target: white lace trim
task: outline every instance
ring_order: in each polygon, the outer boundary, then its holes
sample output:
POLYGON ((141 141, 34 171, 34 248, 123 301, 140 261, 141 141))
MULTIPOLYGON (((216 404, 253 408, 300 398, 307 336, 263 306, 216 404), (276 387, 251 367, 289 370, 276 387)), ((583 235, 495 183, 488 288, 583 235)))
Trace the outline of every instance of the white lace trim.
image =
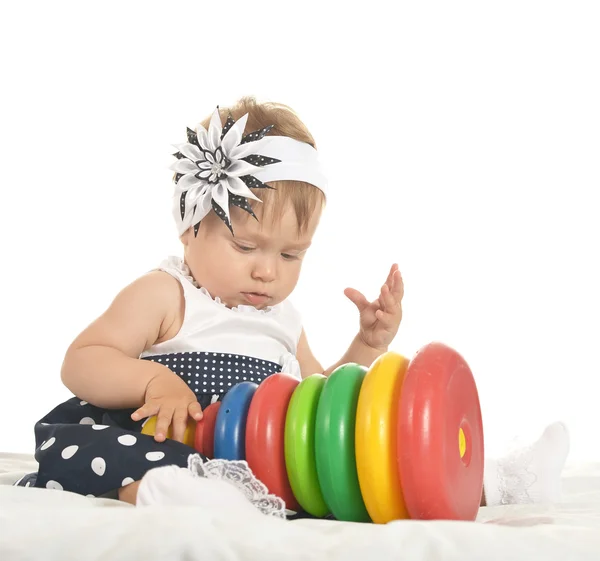
POLYGON ((229 308, 223 303, 219 297, 213 297, 205 287, 201 287, 193 277, 189 268, 185 262, 180 257, 170 256, 161 265, 161 267, 167 267, 175 269, 187 280, 205 296, 218 305, 234 312, 250 314, 256 314, 263 315, 276 313, 278 310, 278 306, 268 306, 260 310, 250 305, 245 305, 241 304, 235 307, 229 308))
POLYGON ((267 487, 254 476, 246 461, 212 460, 204 462, 200 454, 193 454, 188 457, 188 468, 194 476, 212 479, 220 479, 230 483, 240 490, 253 505, 265 515, 286 519, 286 512, 285 503, 281 498, 269 493, 267 487))

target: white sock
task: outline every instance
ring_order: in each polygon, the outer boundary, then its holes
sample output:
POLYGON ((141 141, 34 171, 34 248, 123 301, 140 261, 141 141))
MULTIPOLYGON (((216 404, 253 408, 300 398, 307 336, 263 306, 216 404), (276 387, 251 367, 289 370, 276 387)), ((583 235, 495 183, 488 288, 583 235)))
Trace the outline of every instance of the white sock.
POLYGON ((512 504, 545 503, 557 503, 561 493, 561 473, 565 464, 569 449, 569 434, 566 425, 560 421, 547 426, 540 439, 532 445, 518 450, 498 460, 490 459, 485 461, 484 478, 484 489, 487 505, 492 506, 512 504))
POLYGON ((242 511, 246 509, 255 515, 255 509, 242 493, 232 485, 222 480, 210 480, 195 476, 189 469, 172 465, 153 469, 145 474, 139 485, 136 502, 136 506, 148 506, 152 505, 171 506, 195 506, 208 509, 220 508, 224 504, 242 511))
POLYGON ((242 461, 210 460, 205 463, 197 453, 188 459, 188 468, 179 467, 174 465, 155 468, 145 474, 139 485, 135 506, 163 505, 180 506, 196 506, 216 512, 245 512, 255 516, 260 512, 267 515, 285 519, 285 504, 281 499, 270 494, 265 486, 256 479, 246 462, 242 461))

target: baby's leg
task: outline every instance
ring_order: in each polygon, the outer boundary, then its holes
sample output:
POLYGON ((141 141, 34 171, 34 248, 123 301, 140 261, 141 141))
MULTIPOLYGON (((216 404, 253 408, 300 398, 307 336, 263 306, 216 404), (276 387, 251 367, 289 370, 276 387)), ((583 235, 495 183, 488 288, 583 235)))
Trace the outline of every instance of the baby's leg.
POLYGON ((561 486, 561 475, 569 450, 569 434, 565 424, 558 422, 548 426, 538 441, 530 446, 518 450, 501 459, 488 459, 485 463, 483 505, 494 506, 499 505, 555 502, 560 498, 561 486))
POLYGON ((126 502, 135 506, 137 501, 138 488, 140 487, 141 479, 130 484, 120 488, 117 493, 118 499, 122 501, 126 502))
MULTIPOLYGON (((72 398, 56 407, 35 425, 36 447, 35 457, 39 467, 34 486, 69 491, 88 496, 117 498, 119 489, 141 479, 146 472, 159 466, 172 465, 187 466, 188 457, 195 453, 194 449, 174 440, 157 443, 152 436, 140 433, 141 423, 136 425, 130 418, 130 410, 103 410, 77 398, 72 398)), ((130 492, 124 491, 124 496, 128 497, 130 492)))

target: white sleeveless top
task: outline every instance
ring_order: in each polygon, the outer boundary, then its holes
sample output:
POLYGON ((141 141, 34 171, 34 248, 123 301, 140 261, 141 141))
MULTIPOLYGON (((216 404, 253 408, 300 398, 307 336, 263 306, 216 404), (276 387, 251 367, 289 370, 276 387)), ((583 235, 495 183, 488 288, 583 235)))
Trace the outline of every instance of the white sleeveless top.
POLYGON ((229 309, 218 297, 213 298, 204 287, 197 287, 189 269, 180 257, 171 256, 164 260, 157 269, 166 272, 176 278, 182 286, 185 300, 185 312, 182 326, 174 338, 154 345, 141 354, 140 358, 166 354, 197 352, 228 353, 258 358, 280 364, 282 372, 301 379, 301 371, 296 356, 297 348, 302 329, 302 321, 299 313, 288 299, 274 306, 259 310, 249 305, 242 305, 229 309))

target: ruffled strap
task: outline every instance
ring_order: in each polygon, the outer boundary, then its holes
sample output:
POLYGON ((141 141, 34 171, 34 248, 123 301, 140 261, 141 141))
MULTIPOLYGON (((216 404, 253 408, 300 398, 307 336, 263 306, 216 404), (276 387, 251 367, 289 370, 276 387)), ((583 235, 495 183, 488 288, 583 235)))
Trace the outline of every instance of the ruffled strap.
POLYGON ((213 297, 205 287, 201 287, 193 277, 188 266, 181 257, 171 256, 162 261, 158 268, 167 272, 174 273, 181 279, 186 281, 196 289, 198 293, 207 298, 219 306, 235 313, 251 314, 260 316, 280 314, 281 304, 266 307, 263 309, 258 309, 250 305, 245 305, 241 304, 232 308, 227 307, 225 303, 217 296, 213 297))
POLYGON ((302 379, 301 367, 296 357, 293 353, 287 352, 282 355, 279 362, 282 366, 282 373, 290 375, 298 379, 302 379))

